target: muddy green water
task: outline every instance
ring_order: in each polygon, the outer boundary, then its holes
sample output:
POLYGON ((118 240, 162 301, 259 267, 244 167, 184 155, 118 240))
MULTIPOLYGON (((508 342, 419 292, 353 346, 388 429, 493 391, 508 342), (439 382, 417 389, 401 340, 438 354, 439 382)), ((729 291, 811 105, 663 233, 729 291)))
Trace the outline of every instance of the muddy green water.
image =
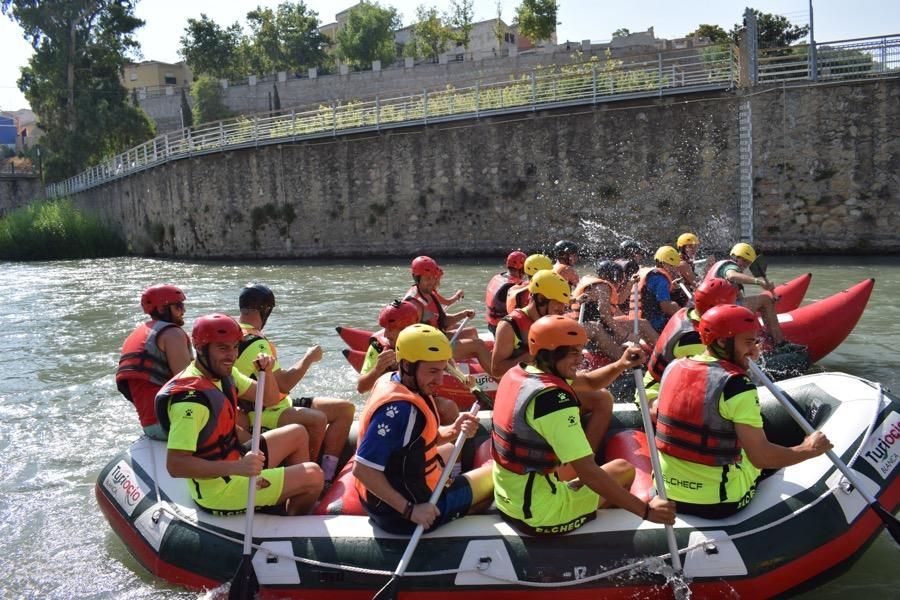
MULTIPOLYGON (((337 324, 371 328, 380 306, 404 293, 409 284, 408 263, 205 263, 125 258, 104 260, 32 263, 0 263, 0 319, 7 327, 0 339, 0 367, 5 377, 0 395, 0 598, 191 598, 197 596, 168 586, 153 578, 131 557, 99 512, 93 493, 94 480, 101 467, 140 433, 132 408, 115 390, 113 374, 122 340, 142 318, 137 301, 145 286, 167 280, 181 285, 188 296, 188 327, 195 316, 214 311, 236 312, 237 292, 248 280, 263 280, 275 290, 278 304, 267 328, 287 361, 297 359, 309 344, 322 344, 326 355, 299 386, 303 393, 355 398, 355 374, 339 353, 343 346, 333 329, 337 324)), ((770 257, 770 276, 780 282, 807 271, 814 273, 807 300, 820 299, 870 276, 878 280, 867 310, 853 334, 820 365, 879 381, 897 391, 900 387, 897 349, 900 343, 900 262, 895 258, 844 257, 821 259, 770 257)), ((895 598, 900 578, 896 567, 900 552, 884 533, 844 575, 802 597, 842 599, 853 593, 895 598)), ((500 266, 499 259, 479 262, 446 262, 442 290, 448 295, 461 286, 467 292, 461 307, 481 309, 485 283, 500 266)))

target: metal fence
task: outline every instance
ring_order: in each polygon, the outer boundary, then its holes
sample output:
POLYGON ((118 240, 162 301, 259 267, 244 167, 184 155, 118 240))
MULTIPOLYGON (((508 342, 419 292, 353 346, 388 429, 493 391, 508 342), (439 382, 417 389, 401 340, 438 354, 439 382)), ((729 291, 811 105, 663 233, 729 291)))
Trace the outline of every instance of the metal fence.
POLYGON ((163 135, 108 159, 69 179, 46 187, 48 197, 66 196, 166 162, 220 151, 356 133, 560 107, 595 104, 615 100, 727 89, 736 85, 738 69, 736 51, 730 47, 719 47, 696 51, 658 54, 650 60, 593 62, 575 64, 552 70, 537 70, 510 81, 439 90, 398 97, 378 97, 308 110, 293 110, 273 116, 247 116, 163 135))
POLYGON ((892 73, 900 74, 900 35, 896 35, 865 38, 824 43, 816 43, 815 48, 815 61, 813 61, 813 47, 807 45, 784 48, 761 50, 758 61, 757 82, 762 83, 803 80, 827 81, 832 80, 877 77, 892 73))

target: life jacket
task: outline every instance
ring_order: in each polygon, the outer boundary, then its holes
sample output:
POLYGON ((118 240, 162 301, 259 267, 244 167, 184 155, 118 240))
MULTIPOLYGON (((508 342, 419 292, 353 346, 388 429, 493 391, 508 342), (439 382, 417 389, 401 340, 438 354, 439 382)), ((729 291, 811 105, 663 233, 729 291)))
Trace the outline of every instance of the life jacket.
POLYGON ((499 465, 519 475, 533 472, 546 475, 552 472, 560 465, 560 461, 550 445, 526 421, 526 411, 529 403, 537 394, 548 388, 558 388, 571 394, 575 395, 568 383, 560 378, 548 373, 533 373, 525 370, 522 365, 517 365, 507 372, 501 380, 495 398, 493 412, 492 445, 492 457, 499 465))
MULTIPOLYGON (((734 265, 740 272, 740 268, 735 261, 728 259, 724 259, 713 264, 707 271, 704 277, 704 282, 707 282, 715 278, 719 278, 726 279, 721 275, 719 273, 725 265, 734 265)), ((742 284, 738 284, 728 281, 739 291, 739 296, 743 295, 744 288, 742 284)))
MULTIPOLYGON (((388 372, 379 377, 363 409, 359 422, 359 432, 367 432, 372 415, 382 406, 394 402, 410 402, 425 417, 425 426, 420 436, 405 447, 392 453, 384 471, 385 476, 393 487, 411 501, 419 503, 428 501, 440 479, 443 463, 438 451, 438 433, 439 419, 434 400, 415 393, 393 379, 394 373, 388 372)), ((361 499, 368 499, 368 491, 357 478, 356 487, 361 499)), ((363 440, 361 434, 357 445, 363 440)))
POLYGON ((654 316, 658 314, 665 315, 662 310, 660 303, 655 296, 647 287, 647 282, 650 275, 655 273, 662 274, 668 281, 670 288, 674 279, 665 269, 661 269, 654 267, 643 267, 638 272, 638 291, 639 300, 638 313, 640 318, 645 318, 649 320, 654 316))
POLYGON ((446 314, 440 302, 430 293, 426 295, 420 291, 417 285, 413 285, 406 294, 403 301, 410 301, 414 303, 419 307, 421 315, 420 322, 431 325, 443 331, 446 329, 447 322, 446 314))
POLYGON ((659 392, 656 440, 658 449, 673 457, 711 466, 723 466, 741 462, 741 447, 735 431, 734 423, 723 418, 719 411, 719 403, 726 384, 733 377, 745 375, 744 371, 732 363, 719 360, 710 362, 681 358, 673 362, 664 373, 659 392))
POLYGON ((128 387, 128 380, 141 380, 150 382, 159 386, 163 385, 174 375, 170 370, 165 354, 158 346, 157 341, 160 334, 169 327, 179 327, 169 322, 158 320, 154 320, 139 325, 128 337, 124 342, 115 378, 118 389, 128 400, 134 402, 128 387))
MULTIPOLYGON (((383 329, 371 335, 368 341, 368 346, 375 350, 376 354, 380 354, 384 349, 393 349, 393 346, 387 338, 383 335, 384 329, 383 329)), ((388 368, 388 371, 393 371, 397 369, 397 364, 396 362, 388 368)))
POLYGON ((171 425, 168 410, 171 403, 190 402, 201 404, 207 407, 210 413, 208 421, 198 435, 197 448, 192 455, 209 460, 239 460, 242 454, 236 432, 237 392, 233 379, 229 377, 221 379, 222 391, 207 377, 192 376, 172 378, 157 394, 155 407, 157 418, 164 431, 168 434, 171 425))
POLYGON ((513 346, 514 350, 513 357, 516 357, 526 353, 528 350, 527 336, 534 321, 521 309, 517 308, 500 320, 509 323, 512 328, 515 337, 513 346))
POLYGON ((660 381, 667 366, 677 358, 691 355, 691 350, 698 350, 692 354, 700 354, 705 348, 700 339, 698 328, 699 318, 695 319, 693 315, 697 315, 694 309, 685 307, 676 312, 670 319, 658 338, 648 363, 648 371, 656 382, 660 381))
MULTIPOLYGON (((581 278, 573 293, 573 298, 577 300, 583 295, 588 287, 599 284, 605 284, 609 289, 609 295, 612 315, 618 310, 619 299, 616 287, 613 283, 595 276, 587 275, 581 278)), ((599 311, 595 302, 588 302, 588 311, 585 316, 585 320, 592 321, 599 319, 599 311)), ((576 301, 572 306, 575 314, 575 318, 578 318, 580 311, 580 303, 576 301)))
POLYGON ((508 291, 506 299, 506 306, 507 314, 511 313, 517 308, 522 308, 530 302, 529 282, 524 281, 511 287, 508 291))
MULTIPOLYGON (((244 336, 238 346, 238 357, 240 358, 246 350, 256 342, 260 340, 264 340, 268 343, 273 359, 277 360, 277 350, 274 343, 270 340, 260 331, 252 325, 240 322, 239 324, 244 334, 244 336)), ((257 380, 257 372, 254 367, 253 372, 244 374, 251 379, 257 380)), ((279 400, 286 398, 289 394, 279 392, 279 400)), ((248 411, 253 412, 252 404, 248 411)))
POLYGON ((500 319, 507 315, 506 304, 507 296, 511 287, 522 282, 517 278, 511 278, 507 272, 503 272, 495 275, 490 280, 486 289, 485 300, 486 308, 486 319, 489 325, 496 326, 500 319))

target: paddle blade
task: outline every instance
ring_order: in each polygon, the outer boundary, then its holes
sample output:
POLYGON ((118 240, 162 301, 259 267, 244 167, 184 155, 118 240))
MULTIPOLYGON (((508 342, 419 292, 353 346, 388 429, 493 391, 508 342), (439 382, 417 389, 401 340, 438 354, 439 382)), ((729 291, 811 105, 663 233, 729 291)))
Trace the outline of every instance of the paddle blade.
POLYGON ((767 262, 766 257, 762 254, 758 254, 755 261, 749 265, 749 269, 754 276, 755 277, 761 277, 765 278, 767 269, 767 262))
POLYGON ((890 513, 879 503, 870 505, 885 525, 886 528, 897 544, 900 545, 900 523, 896 517, 890 513))
POLYGON ((259 584, 252 563, 250 556, 244 555, 240 564, 231 582, 228 596, 229 600, 252 600, 259 589, 259 584))
POLYGON ((373 597, 373 600, 393 600, 396 596, 399 579, 395 573, 391 578, 373 597))

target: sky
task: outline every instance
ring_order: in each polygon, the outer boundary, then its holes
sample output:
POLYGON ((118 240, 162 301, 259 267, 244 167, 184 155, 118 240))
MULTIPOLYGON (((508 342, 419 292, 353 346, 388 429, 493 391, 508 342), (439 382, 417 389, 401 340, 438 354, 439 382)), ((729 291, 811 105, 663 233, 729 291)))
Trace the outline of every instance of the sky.
MULTIPOLYGON (((601 41, 609 39, 613 31, 624 27, 633 32, 644 31, 652 26, 657 38, 681 37, 702 23, 717 24, 727 31, 740 21, 745 7, 749 5, 761 11, 784 15, 797 25, 806 25, 809 21, 809 0, 559 0, 557 37, 559 42, 584 40, 601 41)), ((137 32, 142 54, 141 59, 177 63, 179 42, 188 18, 198 18, 202 12, 223 26, 238 21, 243 24, 246 13, 258 5, 276 7, 282 0, 139 0, 136 15, 147 23, 137 32)), ((900 34, 900 2, 896 0, 813 0, 815 39, 820 42, 881 35, 900 34)), ((26 64, 32 53, 30 45, 23 39, 21 29, 5 15, 0 15, 0 110, 14 110, 27 107, 27 102, 16 86, 20 67, 26 64)), ((449 3, 445 0, 380 0, 380 5, 396 7, 405 26, 414 20, 417 5, 446 7, 449 3)), ((355 0, 306 0, 306 6, 317 13, 321 24, 333 22, 335 13, 355 4, 355 0)), ((474 0, 475 21, 497 17, 497 3, 493 0, 474 0)), ((501 0, 502 18, 510 23, 519 0, 501 0)))

